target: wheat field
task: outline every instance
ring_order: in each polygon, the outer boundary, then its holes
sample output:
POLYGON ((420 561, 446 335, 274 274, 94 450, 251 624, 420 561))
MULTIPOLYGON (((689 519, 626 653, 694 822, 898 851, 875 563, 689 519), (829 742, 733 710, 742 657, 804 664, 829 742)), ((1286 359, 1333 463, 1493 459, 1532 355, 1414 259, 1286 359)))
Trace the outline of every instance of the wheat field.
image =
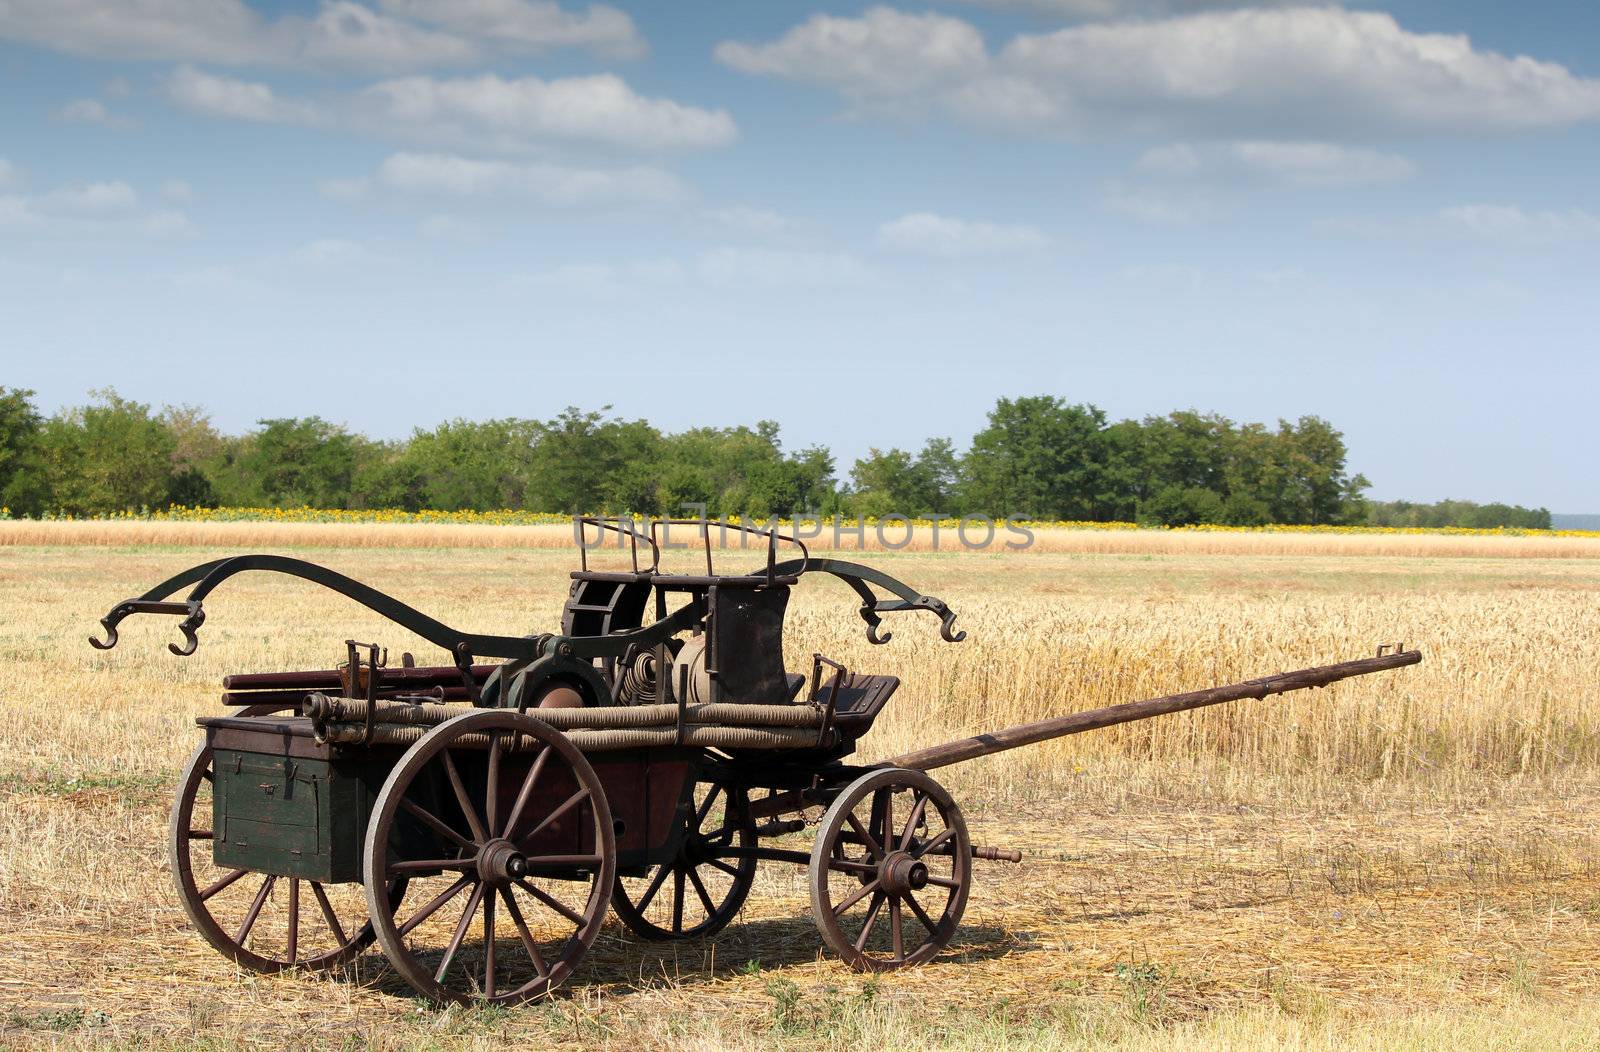
POLYGON ((284 550, 352 574, 464 630, 532 632, 556 627, 572 551, 488 531, 549 528, 129 523, 0 523, 0 650, 6 672, 0 723, 0 1042, 56 1046, 469 1047, 560 1042, 571 1047, 1125 1047, 1596 1047, 1593 993, 1599 987, 1600 737, 1600 541, 1566 538, 1154 533, 1045 538, 1030 552, 872 552, 862 558, 951 603, 969 640, 943 644, 931 618, 898 617, 891 645, 870 647, 843 585, 806 581, 792 603, 785 654, 797 671, 818 651, 855 669, 901 676, 903 687, 862 747, 865 761, 1011 723, 1361 656, 1394 641, 1422 648, 1422 665, 1333 687, 1095 732, 941 771, 981 842, 1023 850, 1023 866, 982 863, 961 934, 936 964, 867 981, 822 955, 798 870, 766 866, 740 922, 705 944, 644 945, 611 923, 564 996, 511 1012, 431 1009, 410 999, 374 952, 340 978, 240 974, 189 931, 167 882, 162 839, 171 781, 198 739, 193 717, 218 711, 218 681, 225 672, 332 667, 349 636, 440 658, 357 607, 298 582, 246 574, 214 594, 194 658, 167 654, 173 619, 130 619, 117 649, 100 654, 84 641, 106 608, 186 566, 248 547, 284 550))

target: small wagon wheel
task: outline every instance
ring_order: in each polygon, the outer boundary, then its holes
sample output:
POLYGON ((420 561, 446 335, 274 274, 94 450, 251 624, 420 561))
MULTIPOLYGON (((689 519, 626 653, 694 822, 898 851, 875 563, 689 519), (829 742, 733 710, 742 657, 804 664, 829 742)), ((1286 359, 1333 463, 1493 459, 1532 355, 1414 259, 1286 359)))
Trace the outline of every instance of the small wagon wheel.
POLYGON ((965 907, 971 883, 971 849, 964 819, 949 794, 925 772, 885 768, 862 776, 842 791, 825 813, 811 856, 809 875, 813 916, 827 946, 858 972, 888 970, 929 961, 952 939, 965 907))
POLYGON ((685 819, 689 827, 680 853, 673 861, 653 867, 642 877, 618 877, 612 899, 613 910, 636 935, 649 940, 668 940, 711 936, 725 927, 740 911, 752 885, 757 865, 755 857, 734 855, 728 849, 754 849, 757 838, 745 788, 711 781, 697 782, 685 819))
POLYGON ((563 735, 537 719, 508 710, 479 710, 448 720, 426 733, 395 765, 376 800, 363 854, 369 905, 380 946, 399 973, 423 995, 438 1002, 516 1004, 544 994, 566 979, 592 944, 604 919, 616 866, 614 832, 603 785, 582 753, 563 735), (386 908, 382 893, 386 881, 401 877, 411 880, 411 909, 386 908))
MULTIPOLYGON (((272 973, 294 968, 318 970, 332 969, 354 958, 372 942, 374 935, 359 888, 217 866, 212 861, 213 752, 209 745, 201 745, 191 757, 182 773, 170 818, 168 846, 171 872, 184 910, 202 937, 223 955, 252 971, 272 973)), ((397 905, 405 891, 403 878, 386 886, 387 897, 397 905)), ((247 708, 242 715, 257 715, 247 708)))

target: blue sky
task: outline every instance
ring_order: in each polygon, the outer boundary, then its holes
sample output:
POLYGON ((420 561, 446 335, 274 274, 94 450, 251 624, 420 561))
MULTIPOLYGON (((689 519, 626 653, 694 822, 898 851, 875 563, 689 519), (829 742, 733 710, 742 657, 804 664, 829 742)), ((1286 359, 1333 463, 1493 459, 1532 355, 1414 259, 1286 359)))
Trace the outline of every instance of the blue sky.
POLYGON ((51 411, 105 384, 144 402, 204 404, 224 430, 244 431, 256 418, 314 413, 384 437, 453 417, 548 416, 571 404, 645 417, 666 428, 779 419, 787 445, 828 444, 847 468, 869 445, 914 447, 933 434, 967 441, 997 397, 1049 392, 1127 417, 1191 407, 1252 421, 1319 413, 1345 430, 1352 460, 1381 498, 1506 500, 1573 512, 1600 510, 1595 414, 1600 218, 1600 4, 1429 2, 1314 7, 1173 0, 960 0, 912 5, 712 3, 590 6, 523 0, 0 0, 0 383, 33 388, 51 411))

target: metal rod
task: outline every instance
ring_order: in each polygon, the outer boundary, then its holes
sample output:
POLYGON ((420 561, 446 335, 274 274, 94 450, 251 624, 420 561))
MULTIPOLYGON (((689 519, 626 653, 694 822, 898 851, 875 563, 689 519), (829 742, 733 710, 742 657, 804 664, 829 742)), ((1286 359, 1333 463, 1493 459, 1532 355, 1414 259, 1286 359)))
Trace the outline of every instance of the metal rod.
POLYGON ((1242 683, 1095 709, 953 741, 897 756, 884 762, 884 766, 921 770, 930 770, 1031 744, 1119 724, 1222 703, 1324 686, 1343 679, 1420 663, 1421 651, 1413 650, 1284 673, 1242 683))
MULTIPOLYGON (((223 690, 231 691, 276 688, 311 690, 338 690, 344 686, 339 669, 227 675, 223 679, 223 690)), ((459 672, 455 666, 434 666, 436 667, 386 668, 379 670, 379 684, 382 689, 453 684, 459 682, 459 672)), ((475 679, 485 679, 500 665, 496 664, 477 664, 470 668, 475 679)))

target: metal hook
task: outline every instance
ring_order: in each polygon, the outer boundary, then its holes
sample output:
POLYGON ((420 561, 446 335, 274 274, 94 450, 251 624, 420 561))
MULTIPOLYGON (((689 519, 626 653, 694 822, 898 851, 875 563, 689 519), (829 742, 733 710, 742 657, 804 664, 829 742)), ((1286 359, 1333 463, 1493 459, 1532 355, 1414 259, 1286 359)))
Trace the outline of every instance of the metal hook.
POLYGON ((118 634, 115 624, 115 620, 109 616, 100 620, 101 626, 106 635, 106 640, 103 642, 92 635, 88 637, 88 641, 92 647, 101 651, 112 649, 118 643, 118 634))
POLYGON ((870 608, 863 607, 861 613, 868 625, 866 634, 870 643, 876 645, 887 644, 893 637, 893 631, 888 631, 878 634, 883 621, 874 614, 870 608))
POLYGON ((168 648, 171 653, 177 656, 186 657, 195 653, 198 646, 197 628, 203 619, 203 613, 196 618, 186 620, 179 625, 180 630, 185 638, 185 644, 181 647, 175 643, 169 643, 168 648))
POLYGON ((940 629, 941 637, 945 642, 959 643, 967 637, 966 630, 956 631, 952 630, 957 616, 953 611, 946 609, 942 616, 940 629))

